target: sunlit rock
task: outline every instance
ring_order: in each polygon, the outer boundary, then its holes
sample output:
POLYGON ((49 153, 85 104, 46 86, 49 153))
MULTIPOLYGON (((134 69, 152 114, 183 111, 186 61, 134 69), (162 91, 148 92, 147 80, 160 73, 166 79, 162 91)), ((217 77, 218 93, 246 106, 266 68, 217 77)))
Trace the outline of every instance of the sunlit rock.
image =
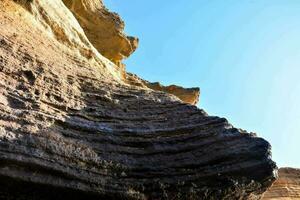
POLYGON ((278 172, 279 178, 268 190, 264 195, 265 196, 261 199, 264 200, 293 200, 300 199, 300 171, 299 169, 287 168, 280 168, 278 172))

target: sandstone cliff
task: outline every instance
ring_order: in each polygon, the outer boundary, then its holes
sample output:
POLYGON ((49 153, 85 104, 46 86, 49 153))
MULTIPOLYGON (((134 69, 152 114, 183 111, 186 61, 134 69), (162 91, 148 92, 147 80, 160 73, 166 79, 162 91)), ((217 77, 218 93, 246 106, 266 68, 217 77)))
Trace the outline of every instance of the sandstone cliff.
MULTIPOLYGON (((111 13, 98 1, 82 0, 73 5, 71 1, 50 0, 1 0, 0 6, 0 199, 82 199, 259 199, 275 179, 276 166, 270 158, 270 144, 263 139, 231 126, 224 118, 209 116, 202 110, 192 105, 185 103, 162 87, 152 89, 148 84, 137 77, 127 79, 130 75, 116 65, 136 48, 136 39, 125 36, 122 32, 123 24, 115 14, 111 13), (115 41, 109 44, 105 38, 115 41), (90 17, 95 20, 89 21, 90 17)), ((184 89, 179 87, 181 95, 184 89)))
POLYGON ((106 9, 101 1, 97 0, 63 0, 66 6, 71 10, 83 29, 90 41, 97 50, 104 56, 122 68, 121 61, 129 56, 134 52, 138 45, 138 39, 134 37, 127 36, 123 33, 124 27, 124 23, 119 16, 115 13, 110 12, 106 9))
POLYGON ((278 170, 279 175, 279 179, 275 181, 271 188, 269 188, 262 199, 263 200, 293 200, 300 199, 300 169, 286 168, 282 168, 278 170))

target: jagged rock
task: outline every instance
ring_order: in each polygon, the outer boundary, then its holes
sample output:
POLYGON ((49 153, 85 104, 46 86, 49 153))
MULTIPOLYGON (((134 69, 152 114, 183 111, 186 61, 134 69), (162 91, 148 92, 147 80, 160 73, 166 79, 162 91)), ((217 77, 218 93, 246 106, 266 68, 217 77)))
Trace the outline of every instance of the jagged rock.
POLYGON ((152 83, 148 82, 146 83, 147 87, 148 87, 154 90, 160 91, 172 94, 176 96, 184 102, 194 105, 196 105, 198 102, 200 93, 200 89, 198 88, 185 88, 178 86, 174 85, 166 86, 161 85, 159 82, 156 82, 152 83))
POLYGON ((279 178, 279 179, 275 181, 275 182, 267 191, 264 195, 262 199, 263 200, 293 200, 300 199, 300 169, 286 168, 282 168, 278 170, 279 178))
POLYGON ((126 36, 123 32, 124 28, 124 23, 117 13, 113 13, 108 11, 100 0, 63 0, 66 6, 72 11, 85 32, 90 41, 102 55, 106 57, 119 66, 123 68, 121 61, 125 58, 129 57, 136 49, 138 45, 138 39, 134 37, 130 36, 126 36))
POLYGON ((0 5, 0 181, 0 199, 160 199, 259 199, 276 178, 276 167, 270 156, 270 144, 263 139, 233 127, 223 118, 209 116, 202 110, 194 106, 183 103, 173 95, 126 83, 118 72, 118 67, 96 51, 70 11, 62 4, 61 0, 41 0, 21 1, 1 0, 0 5))

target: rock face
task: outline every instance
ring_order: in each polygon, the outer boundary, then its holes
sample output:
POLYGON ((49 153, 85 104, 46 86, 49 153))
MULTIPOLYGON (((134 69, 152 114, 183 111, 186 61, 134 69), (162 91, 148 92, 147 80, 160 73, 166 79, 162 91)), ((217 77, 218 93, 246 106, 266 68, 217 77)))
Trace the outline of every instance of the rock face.
MULTIPOLYGON (((94 30, 89 22, 82 28, 89 11, 78 10, 86 14, 78 14, 74 5, 65 0, 66 7, 61 0, 39 0, 21 1, 1 0, 0 5, 0 192, 0 199, 105 199, 259 199, 275 179, 276 166, 270 158, 270 144, 263 139, 231 126, 226 119, 207 115, 203 110, 181 101, 176 96, 136 84, 129 84, 120 72, 118 67, 99 53, 95 44, 98 36, 92 37, 94 30), (86 28, 92 31, 86 34, 86 28)), ((109 27, 118 29, 111 32, 118 33, 119 19, 109 27)), ((101 17, 97 16, 95 30, 101 30, 99 26, 101 17)), ((95 5, 97 12, 102 3, 95 5)), ((82 0, 77 4, 91 2, 82 0)), ((114 19, 104 19, 112 23, 114 19)), ((113 17, 107 13, 106 18, 113 17)))
MULTIPOLYGON (((62 0, 65 4, 72 12, 80 24, 89 40, 96 49, 105 57, 118 66, 118 70, 124 80, 128 75, 125 70, 125 65, 121 63, 123 59, 128 57, 135 51, 138 46, 138 38, 130 36, 126 36, 123 32, 125 25, 119 15, 111 12, 106 9, 102 2, 98 0, 62 0)), ((153 83, 137 78, 142 81, 141 87, 147 87, 151 89, 166 92, 174 95, 185 102, 194 105, 198 103, 199 96, 200 92, 199 88, 184 88, 176 85, 166 86, 157 83, 153 83)), ((131 82, 133 77, 131 77, 131 82)))
POLYGON ((275 181, 271 188, 270 187, 263 197, 262 200, 293 200, 300 199, 300 169, 286 168, 282 168, 278 170, 279 178, 279 179, 275 181))
POLYGON ((65 4, 74 14, 90 41, 99 52, 104 56, 122 68, 124 66, 120 63, 123 59, 129 57, 136 49, 138 45, 138 39, 134 37, 127 36, 123 33, 124 27, 124 23, 118 15, 114 13, 108 11, 100 0, 62 0, 65 4))
POLYGON ((198 102, 200 93, 200 89, 198 88, 184 88, 179 86, 173 85, 167 86, 163 86, 158 82, 156 82, 152 83, 148 82, 147 81, 146 86, 154 90, 160 91, 172 94, 176 96, 184 102, 194 105, 196 105, 198 102))

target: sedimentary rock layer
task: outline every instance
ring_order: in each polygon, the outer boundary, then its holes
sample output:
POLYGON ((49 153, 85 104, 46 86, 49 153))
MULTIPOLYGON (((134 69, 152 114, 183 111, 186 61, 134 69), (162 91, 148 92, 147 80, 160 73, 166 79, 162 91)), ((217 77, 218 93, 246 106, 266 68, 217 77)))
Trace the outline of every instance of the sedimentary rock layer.
POLYGON ((286 168, 282 168, 278 170, 279 178, 279 179, 275 181, 271 188, 269 188, 262 199, 263 200, 293 200, 300 199, 300 169, 286 168))
POLYGON ((192 105, 196 105, 199 101, 200 92, 200 88, 184 88, 176 85, 164 86, 158 82, 151 82, 144 80, 140 78, 136 75, 131 73, 126 73, 126 77, 125 82, 135 86, 146 87, 154 90, 163 92, 168 93, 174 95, 184 102, 192 105))
POLYGON ((75 199, 127 199, 258 199, 275 179, 274 171, 276 167, 270 157, 270 144, 263 139, 231 126, 226 119, 207 115, 203 110, 183 102, 173 95, 126 83, 117 72, 117 67, 96 51, 70 11, 59 0, 19 1, 2 0, 0 4, 0 188, 0 197, 8 199, 66 199, 71 197, 75 199))

